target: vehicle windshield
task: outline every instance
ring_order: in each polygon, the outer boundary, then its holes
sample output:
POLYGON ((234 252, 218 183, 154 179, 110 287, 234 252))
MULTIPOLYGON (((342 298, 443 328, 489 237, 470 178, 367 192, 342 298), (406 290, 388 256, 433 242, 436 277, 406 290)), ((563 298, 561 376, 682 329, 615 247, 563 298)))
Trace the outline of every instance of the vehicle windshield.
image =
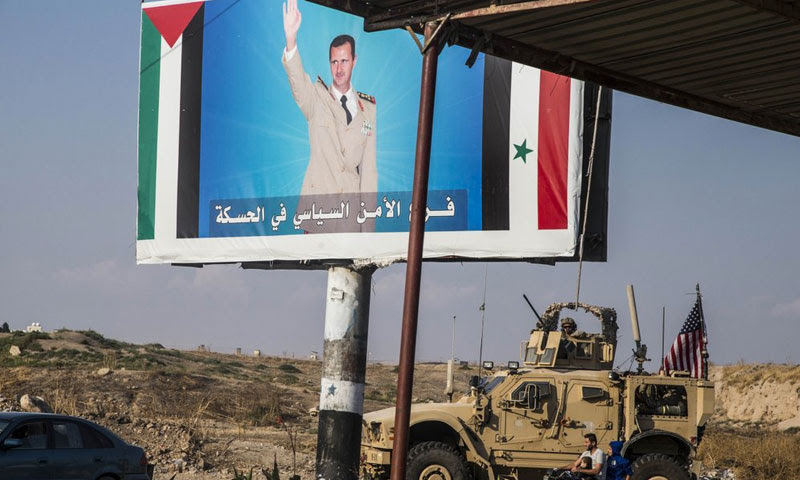
POLYGON ((485 394, 488 394, 500 384, 506 378, 503 376, 496 376, 494 377, 488 377, 484 378, 482 387, 485 394))
POLYGON ((10 421, 4 420, 0 420, 0 436, 6 428, 9 425, 10 421))

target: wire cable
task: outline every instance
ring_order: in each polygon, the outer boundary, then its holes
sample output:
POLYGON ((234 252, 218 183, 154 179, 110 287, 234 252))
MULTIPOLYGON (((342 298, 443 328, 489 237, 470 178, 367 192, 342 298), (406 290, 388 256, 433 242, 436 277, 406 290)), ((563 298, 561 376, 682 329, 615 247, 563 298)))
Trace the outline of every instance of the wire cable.
POLYGON ((593 167, 599 120, 603 88, 601 85, 598 89, 593 131, 593 135, 589 158, 589 162, 587 175, 588 179, 585 204, 583 216, 583 221, 579 244, 579 257, 577 278, 576 299, 575 304, 579 305, 581 282, 583 257, 584 251, 584 241, 587 225, 589 204, 592 181, 593 167))

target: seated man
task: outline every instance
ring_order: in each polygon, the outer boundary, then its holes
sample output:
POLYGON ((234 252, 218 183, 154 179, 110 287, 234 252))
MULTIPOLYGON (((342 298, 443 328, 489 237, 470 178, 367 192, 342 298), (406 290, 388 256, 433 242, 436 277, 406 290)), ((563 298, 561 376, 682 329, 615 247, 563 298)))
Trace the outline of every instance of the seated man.
POLYGON ((559 470, 566 470, 570 471, 573 479, 582 479, 584 475, 595 478, 598 480, 605 480, 606 466, 606 461, 604 452, 597 447, 597 439, 595 433, 588 433, 584 435, 584 445, 586 449, 575 461, 571 463, 559 468, 559 470), (583 468, 582 459, 588 456, 591 460, 591 468, 583 468))

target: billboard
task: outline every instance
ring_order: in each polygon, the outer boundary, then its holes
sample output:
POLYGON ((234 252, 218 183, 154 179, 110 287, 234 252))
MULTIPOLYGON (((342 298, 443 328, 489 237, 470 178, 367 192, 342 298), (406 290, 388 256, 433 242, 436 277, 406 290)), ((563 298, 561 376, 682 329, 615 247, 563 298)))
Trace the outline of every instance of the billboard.
MULTIPOLYGON (((421 69, 420 52, 405 31, 363 33, 361 18, 302 1, 297 16, 286 22, 281 2, 256 0, 165 1, 142 3, 138 176, 137 262, 142 263, 194 263, 351 260, 384 263, 404 259, 407 248, 421 69)), ((578 80, 481 54, 470 69, 464 65, 470 51, 452 46, 440 54, 433 130, 424 259, 573 259, 581 222, 587 154, 592 129, 586 127, 594 90, 578 80)), ((609 127, 604 118, 588 223, 599 239, 589 247, 587 259, 604 260, 609 127)))

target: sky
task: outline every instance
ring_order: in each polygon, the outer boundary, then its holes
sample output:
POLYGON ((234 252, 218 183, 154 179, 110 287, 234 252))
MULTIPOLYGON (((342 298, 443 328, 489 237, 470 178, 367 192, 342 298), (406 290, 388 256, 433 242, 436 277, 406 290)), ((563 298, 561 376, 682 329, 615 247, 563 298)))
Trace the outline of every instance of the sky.
MULTIPOLYGON (((93 329, 107 336, 133 342, 157 342, 172 348, 192 349, 203 343, 215 351, 251 350, 302 357, 322 349, 326 272, 243 270, 234 265, 193 268, 135 264, 137 100, 140 3, 136 0, 0 0, 0 283, 0 320, 18 330, 35 321, 47 328, 93 329)), ((800 230, 795 204, 800 165, 800 139, 615 92, 612 130, 608 262, 583 264, 581 301, 617 308, 620 326, 617 364, 629 358, 632 344, 625 286, 634 283, 643 338, 652 359, 645 367, 657 370, 661 348, 661 311, 665 306, 667 350, 692 307, 695 283, 701 284, 708 327, 710 359, 714 363, 759 362, 796 363, 800 360, 800 283, 797 279, 800 254, 795 246, 800 230)), ((578 265, 569 263, 552 266, 494 262, 487 267, 484 358, 502 363, 515 359, 535 320, 521 296, 525 292, 541 313, 550 302, 574 300, 578 265)), ((427 263, 423 265, 417 359, 435 361, 449 358, 453 315, 456 319, 456 357, 477 360, 486 263, 427 263)), ((406 266, 400 264, 378 270, 373 277, 369 341, 369 360, 397 362, 406 266)), ((599 330, 594 320, 577 315, 581 328, 599 330)))

